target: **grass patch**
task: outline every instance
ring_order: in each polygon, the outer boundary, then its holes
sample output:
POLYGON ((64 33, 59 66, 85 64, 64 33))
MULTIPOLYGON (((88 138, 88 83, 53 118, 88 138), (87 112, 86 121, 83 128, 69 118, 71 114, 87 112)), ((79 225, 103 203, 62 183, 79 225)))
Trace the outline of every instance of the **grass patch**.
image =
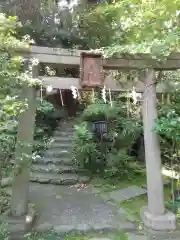
MULTIPOLYGON (((120 204, 120 207, 126 210, 130 215, 134 217, 138 220, 140 219, 140 215, 139 215, 141 207, 143 206, 147 206, 148 204, 148 199, 147 195, 143 195, 124 201, 123 200, 120 204)), ((168 185, 164 187, 164 197, 165 203, 169 201, 170 200, 171 192, 171 187, 172 186, 168 185)))
MULTIPOLYGON (((115 233, 107 234, 89 234, 85 237, 87 238, 84 238, 80 239, 80 240, 87 240, 91 238, 99 238, 97 237, 102 238, 109 238, 113 240, 128 240, 128 238, 127 233, 121 232, 113 232, 115 233)), ((79 239, 77 239, 78 240, 79 240, 79 239)))
POLYGON ((41 235, 42 236, 38 235, 34 236, 37 238, 31 238, 34 240, 88 240, 92 238, 109 238, 113 240, 128 240, 128 238, 127 233, 121 232, 112 232, 114 233, 106 234, 99 234, 91 233, 86 235, 78 236, 72 233, 65 236, 59 236, 55 233, 49 233, 41 235))
POLYGON ((121 180, 111 179, 104 179, 96 177, 94 177, 94 179, 92 181, 93 186, 100 189, 101 191, 105 192, 109 192, 114 190, 126 188, 130 186, 135 185, 140 187, 146 184, 146 176, 144 175, 138 175, 133 178, 125 179, 121 180))

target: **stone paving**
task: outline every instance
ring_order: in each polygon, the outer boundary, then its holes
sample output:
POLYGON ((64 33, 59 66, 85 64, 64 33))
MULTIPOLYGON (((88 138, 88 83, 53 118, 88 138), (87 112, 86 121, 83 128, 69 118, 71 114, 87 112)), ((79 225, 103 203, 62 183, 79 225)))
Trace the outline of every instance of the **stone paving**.
MULTIPOLYGON (((148 235, 143 232, 140 235, 136 225, 132 222, 133 218, 129 221, 129 217, 127 213, 124 209, 118 208, 116 204, 114 205, 110 204, 108 199, 108 201, 101 197, 98 191, 94 191, 93 187, 89 186, 81 189, 76 186, 64 186, 43 184, 31 183, 29 197, 30 201, 35 204, 39 215, 37 221, 36 230, 43 233, 52 230, 58 234, 64 235, 71 233, 81 234, 90 233, 107 233, 117 231, 127 232, 128 236, 127 240, 151 240, 155 239, 160 240, 165 240, 172 239, 176 240, 180 239, 180 233, 176 232, 174 233, 170 232, 166 233, 151 231, 148 235)), ((90 240, 113 240, 115 239, 98 237, 97 238, 93 238, 90 240)), ((125 191, 127 199, 127 190, 120 189, 112 192, 121 192, 121 197, 123 191, 125 191)), ((122 199, 115 198, 119 203, 122 199)), ((128 188, 129 192, 132 188, 128 188)), ((57 239, 65 239, 61 237, 57 239)), ((54 240, 58 238, 51 238, 54 240)), ((135 191, 136 195, 137 197, 137 192, 135 191)), ((143 193, 140 190, 139 193, 143 193)), ((21 240, 17 238, 16 240, 21 240)), ((132 197, 131 193, 130 197, 132 197)))
POLYGON ((37 230, 44 231, 54 229, 58 233, 62 233, 77 232, 77 233, 94 231, 95 232, 108 232, 113 230, 134 231, 136 230, 136 225, 126 219, 125 215, 119 213, 117 207, 109 204, 99 195, 93 193, 91 186, 90 186, 85 189, 78 189, 77 187, 63 186, 58 186, 52 185, 31 183, 30 192, 29 197, 30 201, 36 205, 37 211, 39 214, 37 225, 37 230))
POLYGON ((91 238, 88 240, 112 240, 109 238, 91 238))
POLYGON ((132 186, 122 189, 117 190, 110 192, 110 195, 109 193, 111 199, 115 201, 119 201, 118 202, 126 200, 139 196, 146 194, 147 194, 147 190, 136 186, 132 186))

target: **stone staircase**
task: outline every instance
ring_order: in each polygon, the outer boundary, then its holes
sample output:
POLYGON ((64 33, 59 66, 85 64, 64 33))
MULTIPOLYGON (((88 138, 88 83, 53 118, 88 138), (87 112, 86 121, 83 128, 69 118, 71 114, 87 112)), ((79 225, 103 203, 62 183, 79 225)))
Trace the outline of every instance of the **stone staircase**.
POLYGON ((31 182, 35 182, 47 184, 66 185, 72 185, 78 183, 87 183, 89 180, 88 172, 84 170, 77 169, 74 165, 72 159, 72 136, 74 131, 72 122, 65 122, 59 126, 54 133, 53 140, 51 146, 47 151, 43 157, 38 158, 33 161, 31 172, 31 182))

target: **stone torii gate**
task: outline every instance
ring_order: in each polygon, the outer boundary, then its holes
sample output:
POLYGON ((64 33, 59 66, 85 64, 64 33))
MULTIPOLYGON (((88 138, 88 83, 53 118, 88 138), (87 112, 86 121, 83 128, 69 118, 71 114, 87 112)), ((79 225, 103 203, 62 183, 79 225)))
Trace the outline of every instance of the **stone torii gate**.
MULTIPOLYGON (((143 105, 142 103, 145 149, 146 167, 147 179, 148 201, 148 206, 141 209, 141 217, 145 225, 146 226, 154 230, 168 230, 176 228, 176 218, 174 214, 166 210, 165 211, 164 199, 163 182, 161 170, 161 157, 158 136, 153 130, 155 120, 157 116, 156 101, 156 80, 155 71, 170 70, 175 70, 180 68, 180 54, 172 54, 165 62, 161 63, 151 59, 148 55, 137 55, 125 57, 120 56, 120 55, 115 58, 107 59, 102 59, 102 65, 104 69, 137 69, 141 70, 141 80, 145 84, 142 90, 143 94, 143 105)), ((33 46, 31 50, 30 56, 39 60, 39 62, 46 63, 54 63, 71 67, 74 66, 78 66, 81 64, 80 60, 81 53, 86 51, 75 50, 57 49, 33 46)), ((11 212, 17 216, 27 214, 27 201, 29 174, 30 169, 26 169, 15 178, 12 197, 11 212), (20 190, 16 192, 17 188, 20 190)), ((35 111, 33 104, 35 105, 35 90, 29 89, 27 94, 29 101, 29 108, 20 119, 18 131, 18 138, 21 142, 29 140, 32 141, 35 115, 35 111), (28 133, 24 134, 22 129, 28 129, 28 133), (26 120, 30 118, 30 122, 26 120)), ((71 85, 76 85, 78 89, 82 87, 79 82, 79 79, 73 78, 44 77, 42 78, 44 85, 50 84, 52 78, 52 87, 62 88, 66 88, 71 85), (62 85, 66 83, 66 87, 62 85)), ((108 84, 108 88, 112 89, 111 85, 114 86, 112 82, 108 84)), ((118 84, 113 89, 119 91, 118 84)))

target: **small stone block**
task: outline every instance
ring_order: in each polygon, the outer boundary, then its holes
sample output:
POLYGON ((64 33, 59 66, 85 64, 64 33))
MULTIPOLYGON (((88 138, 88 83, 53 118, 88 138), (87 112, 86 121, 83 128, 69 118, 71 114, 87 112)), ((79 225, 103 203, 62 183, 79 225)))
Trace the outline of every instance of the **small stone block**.
POLYGON ((132 232, 137 231, 137 228, 135 224, 131 222, 122 222, 117 225, 117 229, 121 230, 119 231, 128 232, 132 232))
POLYGON ((147 207, 143 207, 140 212, 141 219, 143 220, 144 225, 148 228, 158 231, 162 231, 175 230, 176 228, 176 218, 175 214, 167 210, 166 210, 165 214, 159 216, 155 216, 149 212, 149 211, 147 207))
POLYGON ((87 176, 80 176, 78 180, 78 182, 83 183, 88 183, 90 180, 91 179, 87 176))
POLYGON ((63 182, 62 181, 61 179, 54 179, 50 180, 51 185, 52 184, 59 185, 63 182))
POLYGON ((136 221, 135 220, 127 211, 121 208, 118 210, 118 212, 120 215, 124 215, 126 218, 127 219, 132 222, 136 221))
POLYGON ((40 178, 36 181, 43 184, 45 184, 50 182, 50 179, 45 179, 47 178, 42 179, 44 178, 40 178))
POLYGON ((111 231, 116 229, 115 228, 113 229, 111 225, 103 224, 101 226, 100 222, 99 224, 93 225, 92 228, 94 232, 105 233, 113 232, 111 231))
POLYGON ((127 211, 121 208, 118 210, 118 213, 122 215, 123 213, 123 215, 127 215, 128 214, 127 211))
POLYGON ((75 179, 67 179, 65 180, 64 180, 61 182, 63 186, 64 185, 73 185, 77 183, 77 180, 75 179))
POLYGON ((127 188, 114 191, 113 190, 110 194, 110 198, 117 202, 126 200, 139 196, 146 194, 147 194, 147 190, 141 188, 136 186, 132 186, 127 188))
POLYGON ((35 209, 32 204, 28 204, 28 213, 25 219, 25 228, 28 232, 29 231, 31 230, 37 214, 35 209))
POLYGON ((40 224, 34 229, 38 232, 41 233, 47 232, 53 229, 53 225, 49 223, 45 223, 47 222, 40 224))
POLYGON ((3 178, 1 181, 1 187, 5 187, 10 186, 12 185, 13 179, 10 177, 6 178, 3 178))
POLYGON ((60 234, 66 234, 70 233, 74 231, 75 227, 70 225, 61 225, 59 226, 55 226, 53 230, 54 230, 55 233, 60 234))
POLYGON ((128 239, 126 240, 150 240, 149 237, 145 235, 141 235, 132 233, 128 233, 128 239))
POLYGON ((91 226, 87 224, 78 224, 77 226, 76 224, 75 231, 76 232, 79 234, 83 234, 82 233, 84 234, 87 233, 91 231, 91 226))

